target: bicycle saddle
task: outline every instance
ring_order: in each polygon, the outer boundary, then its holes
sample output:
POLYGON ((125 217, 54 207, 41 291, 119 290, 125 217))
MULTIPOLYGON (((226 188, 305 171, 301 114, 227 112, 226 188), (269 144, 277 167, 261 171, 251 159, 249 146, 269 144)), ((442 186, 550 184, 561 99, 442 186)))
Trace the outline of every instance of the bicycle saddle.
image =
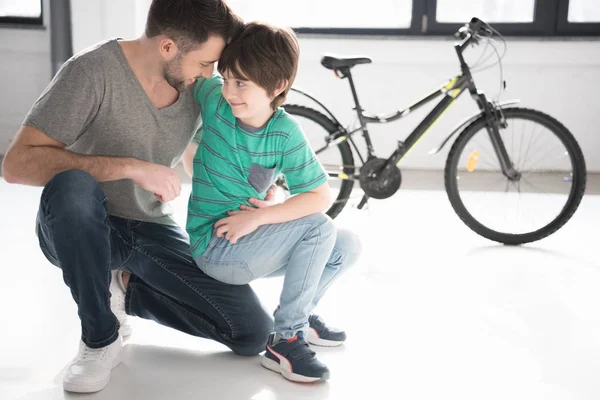
POLYGON ((367 57, 339 57, 333 54, 329 54, 322 56, 321 63, 325 68, 333 70, 343 68, 351 68, 356 65, 363 64, 369 64, 373 61, 367 57))

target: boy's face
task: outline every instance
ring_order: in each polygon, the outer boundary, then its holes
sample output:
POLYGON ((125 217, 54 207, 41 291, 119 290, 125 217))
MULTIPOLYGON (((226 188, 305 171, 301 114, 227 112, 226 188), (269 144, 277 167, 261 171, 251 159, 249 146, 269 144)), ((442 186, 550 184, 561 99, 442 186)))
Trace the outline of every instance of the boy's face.
POLYGON ((262 125, 270 118, 273 113, 271 103, 273 99, 264 88, 245 78, 236 77, 228 70, 223 74, 224 84, 222 88, 222 94, 231 107, 233 115, 248 125, 258 127, 262 125))

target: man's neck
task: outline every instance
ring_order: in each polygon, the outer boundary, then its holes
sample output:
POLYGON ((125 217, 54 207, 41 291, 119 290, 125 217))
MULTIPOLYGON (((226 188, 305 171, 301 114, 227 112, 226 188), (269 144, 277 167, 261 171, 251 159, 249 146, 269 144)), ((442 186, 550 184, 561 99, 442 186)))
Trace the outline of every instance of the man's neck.
POLYGON ((155 48, 151 40, 143 37, 137 39, 124 41, 119 41, 129 63, 131 68, 143 85, 148 85, 151 89, 160 84, 164 84, 165 82, 161 64, 155 53, 155 48))

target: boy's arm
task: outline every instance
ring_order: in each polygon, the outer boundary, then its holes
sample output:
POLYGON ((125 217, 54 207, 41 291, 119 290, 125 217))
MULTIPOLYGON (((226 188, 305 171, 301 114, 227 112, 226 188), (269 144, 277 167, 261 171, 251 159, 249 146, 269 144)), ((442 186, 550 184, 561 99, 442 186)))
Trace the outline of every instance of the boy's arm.
POLYGON ((186 149, 182 157, 182 161, 183 167, 188 176, 191 177, 193 176, 193 160, 199 146, 196 142, 191 142, 186 149))
POLYGON ((326 173, 309 144, 304 133, 300 128, 296 127, 295 131, 291 134, 282 152, 281 171, 285 176, 292 196, 281 204, 259 210, 256 216, 260 225, 286 222, 324 211, 331 205, 331 193, 326 173))
POLYGON ((218 73, 214 73, 211 78, 202 78, 198 80, 194 88, 194 99, 200 104, 201 114, 202 118, 214 112, 222 94, 223 79, 218 73))
POLYGON ((329 207, 331 202, 331 191, 328 183, 324 183, 315 189, 299 194, 288 199, 283 203, 256 210, 256 216, 259 225, 273 224, 286 222, 298 219, 310 215, 326 211, 329 207))
POLYGON ((184 152, 181 160, 185 171, 189 177, 193 177, 193 162, 201 140, 203 132, 203 126, 201 125, 196 132, 192 140, 184 152))

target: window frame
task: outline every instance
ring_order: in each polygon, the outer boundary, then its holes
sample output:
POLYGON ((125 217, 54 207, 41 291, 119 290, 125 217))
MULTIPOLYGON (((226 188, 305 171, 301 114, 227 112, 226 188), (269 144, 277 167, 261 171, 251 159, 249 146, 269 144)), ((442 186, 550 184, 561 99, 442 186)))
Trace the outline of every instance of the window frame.
MULTIPOLYGON (((568 14, 569 0, 536 0, 534 6, 534 21, 530 23, 489 23, 496 29, 505 36, 532 37, 586 36, 600 36, 600 23, 574 23, 568 22, 568 14)), ((441 23, 436 21, 437 4, 438 0, 413 0, 411 26, 407 28, 390 29, 368 28, 320 28, 298 27, 293 28, 296 33, 301 34, 364 36, 395 36, 399 37, 412 36, 446 36, 454 34, 466 21, 458 23, 441 23)))
POLYGON ((0 16, 0 28, 44 28, 44 7, 43 0, 40 0, 40 13, 39 17, 30 17, 8 16, 0 16))
POLYGON ((570 0, 559 0, 558 9, 558 16, 556 29, 558 34, 562 35, 577 36, 600 36, 600 22, 569 22, 568 20, 569 6, 570 0))

